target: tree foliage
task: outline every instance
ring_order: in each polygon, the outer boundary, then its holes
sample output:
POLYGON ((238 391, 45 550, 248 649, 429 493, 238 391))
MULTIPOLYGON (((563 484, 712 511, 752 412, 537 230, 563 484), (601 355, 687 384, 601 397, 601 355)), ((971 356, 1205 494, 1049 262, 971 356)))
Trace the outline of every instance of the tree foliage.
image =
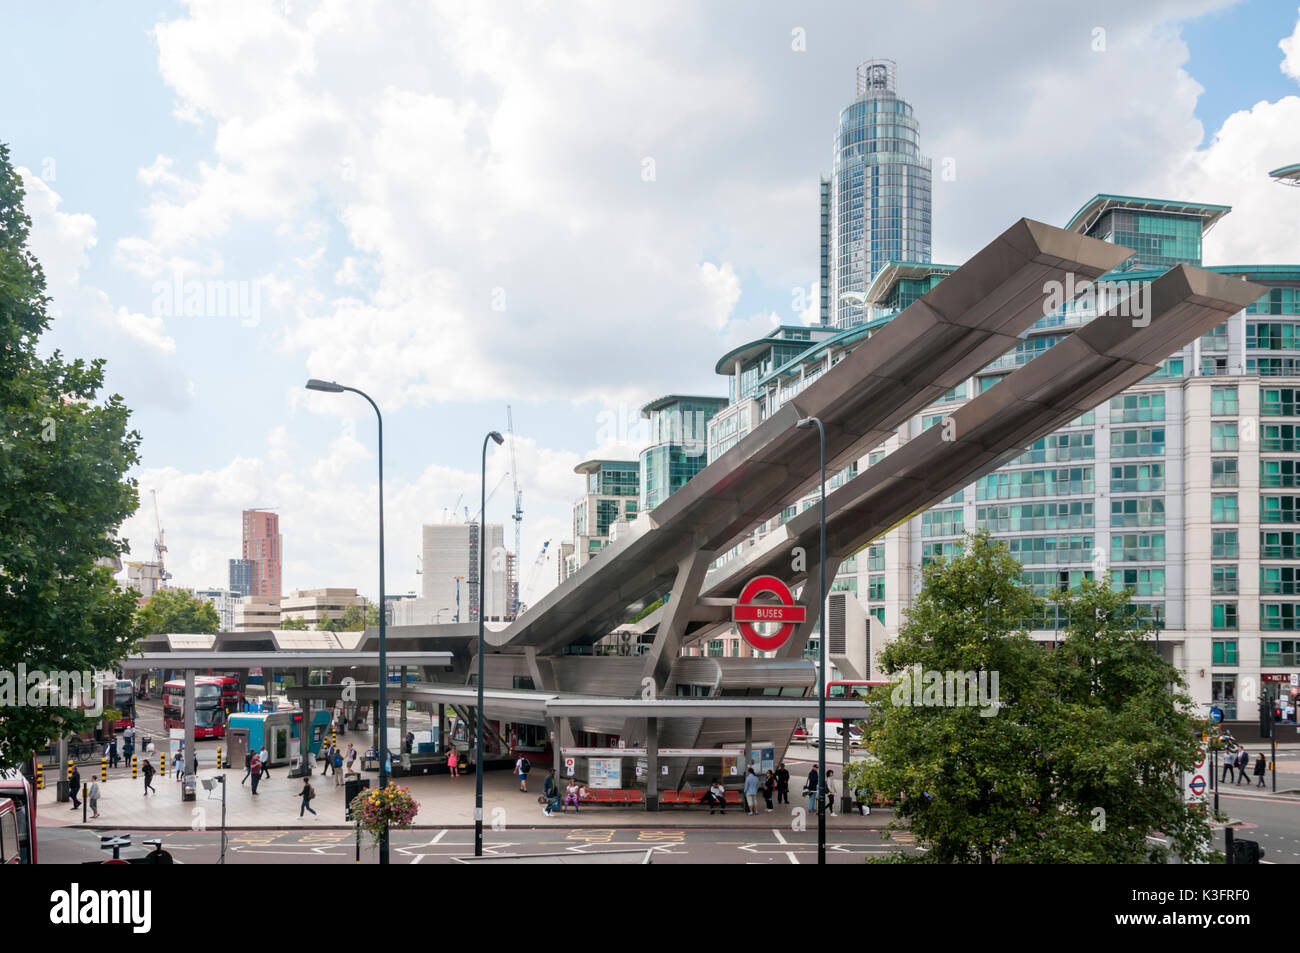
POLYGON ((1210 834, 1205 817, 1181 800, 1180 773, 1195 763, 1200 734, 1180 672, 1154 651, 1145 622, 1131 610, 1129 592, 1114 592, 1107 582, 1085 581, 1078 591, 1058 594, 1053 600, 1067 622, 1055 648, 1034 642, 1023 629, 1047 604, 1020 583, 1022 568, 1003 545, 984 535, 970 537, 959 556, 925 566, 922 589, 895 641, 881 653, 881 664, 896 682, 872 693, 878 708, 865 729, 865 743, 878 760, 850 766, 851 785, 898 798, 897 815, 929 851, 919 856, 889 858, 939 863, 1163 863, 1171 850, 1192 861, 1209 856, 1210 834), (903 689, 918 682, 913 666, 923 673, 971 673, 996 690, 996 705, 936 703, 903 689), (1149 838, 1161 831, 1168 847, 1149 838))
POLYGON ((211 634, 220 631, 220 618, 212 604, 198 599, 190 592, 183 590, 159 590, 140 608, 138 622, 142 635, 166 633, 192 633, 211 634))
MULTIPOLYGON (((37 353, 39 339, 49 326, 44 274, 27 245, 31 222, 23 209, 23 182, 10 162, 8 148, 0 143, 0 469, 0 668, 12 672, 23 662, 29 671, 75 671, 109 669, 134 643, 134 596, 117 588, 110 565, 127 547, 115 537, 118 526, 138 505, 135 481, 124 476, 137 461, 138 433, 128 430, 129 412, 118 395, 101 397, 104 361, 67 360, 57 351, 44 358, 37 353)), ((68 708, 6 708, 0 716, 0 767, 14 766, 56 736, 60 729, 80 732, 89 722, 68 708)))

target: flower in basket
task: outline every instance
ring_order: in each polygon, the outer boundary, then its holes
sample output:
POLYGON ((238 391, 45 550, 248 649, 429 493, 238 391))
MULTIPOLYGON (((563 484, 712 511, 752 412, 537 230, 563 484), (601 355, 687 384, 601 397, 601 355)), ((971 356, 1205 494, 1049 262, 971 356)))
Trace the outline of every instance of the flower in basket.
POLYGON ((378 843, 384 829, 409 829, 419 809, 419 803, 415 801, 407 788, 397 786, 390 782, 385 788, 377 790, 366 790, 359 793, 352 803, 353 817, 358 828, 366 830, 372 837, 373 842, 378 843))

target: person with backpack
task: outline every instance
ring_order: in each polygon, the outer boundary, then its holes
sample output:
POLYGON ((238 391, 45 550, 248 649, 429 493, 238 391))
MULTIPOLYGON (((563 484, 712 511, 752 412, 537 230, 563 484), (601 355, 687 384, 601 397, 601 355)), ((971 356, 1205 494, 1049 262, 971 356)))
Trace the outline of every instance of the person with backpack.
POLYGON ((807 812, 811 814, 815 812, 817 808, 818 785, 819 779, 818 773, 816 767, 811 767, 806 782, 805 786, 802 792, 808 799, 807 812))
POLYGON ((335 781, 335 786, 343 786, 343 757, 336 746, 332 748, 332 760, 331 762, 334 773, 335 781))
POLYGON ((310 778, 304 776, 303 783, 303 787, 299 793, 301 798, 300 819, 304 816, 304 811, 311 812, 313 816, 317 816, 317 812, 310 807, 310 802, 315 796, 315 792, 310 782, 310 778))
POLYGON ((559 809, 559 791, 554 768, 552 767, 544 781, 543 797, 544 805, 543 809, 546 816, 552 816, 554 810, 559 809))
POLYGON ((520 788, 521 792, 527 792, 526 782, 528 773, 531 767, 531 765, 527 758, 521 755, 517 761, 515 767, 520 783, 520 788))

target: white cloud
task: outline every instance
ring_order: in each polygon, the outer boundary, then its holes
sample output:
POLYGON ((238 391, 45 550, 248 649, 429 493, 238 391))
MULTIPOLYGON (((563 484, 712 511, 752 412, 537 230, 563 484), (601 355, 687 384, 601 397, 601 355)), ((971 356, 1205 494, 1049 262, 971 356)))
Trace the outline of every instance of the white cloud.
POLYGON ((1300 18, 1294 31, 1290 36, 1280 40, 1278 45, 1284 53, 1284 58, 1281 64, 1281 68, 1284 73, 1294 79, 1300 81, 1300 18))

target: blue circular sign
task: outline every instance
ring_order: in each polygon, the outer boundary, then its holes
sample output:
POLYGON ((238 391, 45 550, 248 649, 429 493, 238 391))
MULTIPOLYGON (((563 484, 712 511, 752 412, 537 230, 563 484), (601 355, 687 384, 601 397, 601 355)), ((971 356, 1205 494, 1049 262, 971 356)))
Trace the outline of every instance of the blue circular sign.
POLYGON ((1223 713, 1222 709, 1216 706, 1212 706, 1209 710, 1210 719, 1216 724, 1222 723, 1223 718, 1223 713))

